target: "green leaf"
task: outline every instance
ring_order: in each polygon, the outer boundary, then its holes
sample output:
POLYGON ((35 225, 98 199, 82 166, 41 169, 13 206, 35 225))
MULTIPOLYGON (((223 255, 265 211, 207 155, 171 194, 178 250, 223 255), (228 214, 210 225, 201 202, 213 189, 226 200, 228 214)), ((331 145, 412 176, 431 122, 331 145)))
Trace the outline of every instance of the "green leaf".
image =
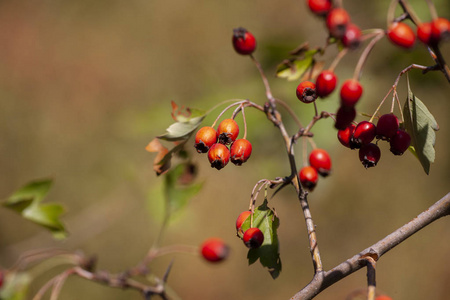
POLYGON ((5 281, 0 291, 0 299, 5 300, 22 300, 26 299, 29 286, 32 280, 31 276, 27 273, 23 272, 18 273, 14 272, 8 272, 5 277, 5 281))
POLYGON ((280 78, 284 78, 289 81, 293 81, 297 80, 310 68, 313 63, 313 58, 310 54, 302 59, 294 59, 286 60, 277 66, 276 76, 280 78))
POLYGON ((425 104, 416 97, 415 96, 410 89, 409 82, 408 83, 408 96, 404 107, 405 129, 411 136, 411 145, 410 149, 419 160, 426 174, 429 174, 431 162, 432 164, 435 159, 435 151, 434 147, 436 139, 435 131, 439 130, 439 127, 433 115, 429 111, 425 104))
POLYGON ((166 133, 162 134, 157 138, 169 141, 176 141, 185 140, 189 138, 192 133, 201 123, 206 116, 206 112, 202 110, 196 109, 186 108, 184 113, 180 112, 176 104, 172 103, 173 110, 172 115, 173 118, 176 122, 172 124, 166 129, 166 133))
POLYGON ((64 226, 59 219, 62 214, 63 214, 64 210, 62 206, 58 204, 43 204, 41 203, 47 194, 51 186, 52 182, 51 180, 42 180, 31 182, 13 193, 3 204, 4 206, 17 212, 24 218, 33 222, 50 230, 55 238, 60 239, 65 238, 67 235, 64 226))
POLYGON ((182 178, 189 170, 189 165, 186 163, 181 163, 166 173, 163 187, 166 206, 166 210, 165 214, 169 218, 180 211, 186 206, 190 199, 194 196, 202 189, 203 183, 192 183, 185 185, 180 183, 182 178))
POLYGON ((264 240, 262 245, 258 248, 249 250, 247 257, 250 265, 254 263, 259 259, 262 266, 268 268, 268 270, 273 279, 276 279, 280 274, 282 267, 279 251, 279 244, 277 234, 277 229, 279 225, 279 220, 272 209, 267 206, 268 203, 266 199, 265 199, 263 204, 255 209, 253 217, 253 226, 251 226, 251 218, 249 218, 243 223, 242 228, 244 232, 251 227, 256 227, 260 229, 264 235, 264 240))

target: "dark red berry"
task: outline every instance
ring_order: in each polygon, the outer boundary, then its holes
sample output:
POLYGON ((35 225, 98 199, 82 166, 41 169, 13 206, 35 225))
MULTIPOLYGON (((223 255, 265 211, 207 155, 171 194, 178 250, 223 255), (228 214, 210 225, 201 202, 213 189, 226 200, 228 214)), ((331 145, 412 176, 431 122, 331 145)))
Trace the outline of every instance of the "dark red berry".
POLYGON ((342 8, 333 8, 328 14, 326 20, 326 24, 329 31, 332 36, 338 38, 342 38, 345 34, 345 33, 347 26, 350 22, 350 17, 346 10, 342 8))
POLYGON ((360 98, 363 92, 363 89, 361 85, 358 80, 352 79, 347 79, 343 84, 341 88, 340 93, 341 105, 348 107, 352 107, 356 105, 356 104, 360 98))
POLYGON ((219 170, 226 166, 228 164, 230 157, 230 152, 228 148, 224 145, 219 143, 217 143, 210 147, 210 148, 208 152, 208 158, 211 164, 211 167, 215 168, 219 170))
POLYGON ((218 136, 218 140, 220 144, 221 143, 225 145, 231 144, 232 142, 236 140, 236 139, 239 134, 239 127, 237 123, 232 119, 225 119, 219 124, 217 132, 218 136))
POLYGON ((320 175, 324 177, 328 176, 330 174, 331 170, 331 165, 332 165, 330 156, 329 156, 328 152, 323 149, 315 148, 317 149, 312 150, 309 157, 309 162, 311 167, 315 168, 320 175))
POLYGON ((376 144, 370 143, 362 146, 359 150, 359 158, 363 165, 366 169, 372 167, 376 166, 381 156, 381 152, 379 148, 376 144))
POLYGON ((335 128, 341 130, 346 128, 352 123, 356 116, 356 111, 354 107, 350 107, 342 106, 337 110, 336 117, 335 128))
POLYGON ((422 42, 427 45, 431 45, 433 42, 431 37, 432 27, 432 23, 430 22, 426 22, 428 23, 421 23, 417 28, 417 38, 422 42))
POLYGON ((344 129, 340 130, 338 130, 337 136, 340 143, 346 147, 354 149, 353 148, 355 147, 351 147, 351 139, 355 130, 356 126, 354 124, 350 124, 349 126, 344 129))
POLYGON ((318 174, 316 169, 310 166, 305 166, 300 170, 299 174, 299 178, 302 185, 302 186, 310 191, 314 191, 313 190, 317 184, 318 180, 318 174))
POLYGON ((244 243, 248 248, 252 249, 259 248, 262 244, 264 240, 264 236, 262 232, 259 228, 250 228, 245 231, 243 238, 244 243))
POLYGON ((392 138, 391 137, 390 144, 390 151, 395 155, 402 155, 409 147, 411 142, 411 138, 409 134, 405 131, 401 129, 400 128, 392 138))
POLYGON ((330 10, 332 6, 331 0, 307 0, 308 4, 309 7, 312 12, 317 15, 322 16, 326 15, 330 10))
POLYGON ((206 240, 205 240, 201 246, 200 248, 203 258, 210 262, 219 262, 227 258, 227 257, 229 253, 229 248, 221 239, 217 238, 210 238, 206 240))
POLYGON ((239 215, 236 221, 236 230, 238 234, 238 235, 242 236, 243 234, 243 232, 241 228, 243 223, 244 223, 251 214, 251 211, 245 211, 240 214, 239 215))
POLYGON ((431 24, 431 40, 436 43, 438 43, 442 40, 446 40, 446 39, 450 38, 450 22, 448 19, 442 18, 436 18, 431 24))
POLYGON ((316 80, 316 92, 318 97, 325 97, 332 93, 334 90, 337 84, 337 77, 334 73, 334 72, 327 70, 321 72, 318 76, 316 80))
POLYGON ((198 153, 206 153, 212 145, 216 143, 218 137, 217 132, 214 128, 206 126, 200 129, 196 134, 195 139, 195 143, 194 147, 196 148, 198 153))
POLYGON ((316 88, 315 84, 309 81, 302 81, 298 86, 296 90, 296 94, 298 99, 304 103, 311 103, 315 101, 317 97, 316 88))
POLYGON ((244 28, 240 27, 233 30, 233 35, 232 40, 233 46, 236 52, 242 55, 248 55, 252 53, 253 53, 256 48, 256 40, 254 36, 244 28))
POLYGON ((360 45, 361 39, 361 32, 360 28, 356 25, 351 23, 352 24, 348 24, 344 35, 341 40, 344 46, 351 49, 356 49, 360 45))
POLYGON ((375 138, 376 134, 376 126, 372 123, 367 121, 363 121, 359 123, 358 123, 351 139, 351 147, 354 148, 359 148, 363 145, 368 144, 375 138))
POLYGON ((235 141, 234 141, 230 149, 231 162, 234 164, 239 166, 246 162, 249 158, 252 152, 252 146, 250 142, 248 140, 244 139, 239 139, 235 141))
POLYGON ((390 41, 395 44, 401 47, 406 48, 411 48, 414 46, 415 40, 415 36, 414 32, 409 25, 406 24, 401 22, 393 22, 389 27, 387 31, 387 34, 390 41))
POLYGON ((393 114, 392 113, 388 114, 385 114, 381 116, 378 120, 376 128, 376 137, 384 140, 388 140, 393 137, 396 133, 399 127, 399 121, 397 117, 393 114))

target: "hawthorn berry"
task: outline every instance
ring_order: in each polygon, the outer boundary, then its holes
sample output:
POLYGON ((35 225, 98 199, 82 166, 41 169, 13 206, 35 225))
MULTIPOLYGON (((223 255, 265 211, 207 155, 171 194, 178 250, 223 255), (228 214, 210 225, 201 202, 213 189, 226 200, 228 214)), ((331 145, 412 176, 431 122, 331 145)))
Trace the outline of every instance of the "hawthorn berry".
POLYGON ((399 120, 394 114, 390 113, 389 114, 385 114, 381 116, 378 120, 376 128, 376 137, 382 139, 387 140, 393 137, 396 133, 399 127, 399 120))
POLYGON ((432 28, 432 24, 431 22, 427 22, 425 23, 421 23, 417 28, 417 38, 422 42, 427 45, 431 45, 433 42, 431 36, 432 28))
POLYGON ((361 32, 360 28, 356 25, 352 23, 351 23, 349 24, 348 24, 344 35, 341 40, 343 44, 346 48, 355 49, 360 45, 361 39, 361 32))
POLYGON ((241 230, 242 225, 251 214, 251 211, 247 210, 249 211, 245 211, 241 213, 240 213, 236 221, 236 230, 239 236, 240 233, 242 237, 243 233, 242 228, 241 230))
POLYGON ((351 146, 354 148, 359 148, 363 145, 368 144, 375 138, 376 134, 376 126, 372 123, 367 121, 363 121, 359 123, 358 123, 351 139, 351 146))
POLYGON ((262 244, 264 240, 264 235, 260 229, 255 227, 246 230, 243 237, 244 244, 249 248, 252 249, 259 248, 262 244))
POLYGON ((372 167, 376 166, 381 156, 381 152, 379 148, 376 144, 370 143, 368 144, 362 145, 360 149, 359 150, 359 158, 363 165, 366 169, 372 167))
POLYGON ((224 119, 218 126, 218 131, 217 129, 218 139, 219 143, 226 145, 230 144, 234 141, 235 141, 237 137, 239 134, 239 127, 237 123, 232 119, 224 119))
POLYGON ((332 4, 331 0, 307 0, 308 4, 309 7, 312 12, 317 15, 322 16, 326 15, 330 10, 332 6, 332 4))
POLYGON ((233 46, 236 52, 242 55, 247 55, 251 54, 255 51, 256 47, 256 40, 254 36, 248 31, 244 28, 240 27, 233 30, 233 35, 232 40, 233 46))
POLYGON ((356 126, 353 124, 348 125, 345 129, 339 130, 338 131, 337 135, 338 139, 343 146, 354 149, 355 148, 351 146, 351 139, 355 130, 356 126))
POLYGON ((196 134, 194 147, 196 148, 198 153, 206 153, 212 145, 216 143, 218 137, 217 132, 214 128, 207 126, 205 126, 200 129, 196 134))
POLYGON ((313 191, 318 181, 318 174, 316 169, 310 166, 305 166, 300 170, 299 174, 299 178, 302 185, 302 186, 310 191, 313 191))
POLYGON ((448 19, 442 18, 436 18, 431 24, 431 41, 435 43, 439 43, 441 40, 445 40, 449 38, 450 36, 450 22, 448 19))
POLYGON ((358 80, 352 79, 347 79, 342 85, 340 92, 341 105, 348 107, 353 107, 357 103, 361 96, 363 92, 363 89, 361 85, 358 80))
POLYGON ((297 97, 301 102, 306 103, 311 103, 315 101, 317 99, 316 86, 315 84, 309 81, 303 81, 297 86, 296 93, 297 97))
POLYGON ((201 253, 204 259, 208 260, 207 261, 216 263, 226 259, 229 253, 229 247, 225 244, 223 240, 219 238, 209 238, 203 242, 200 248, 201 253))
POLYGON ((252 146, 250 142, 248 140, 244 139, 239 139, 235 141, 234 141, 230 149, 231 162, 236 165, 239 166, 246 162, 249 158, 252 152, 252 146))
POLYGON ((224 167, 228 164, 230 157, 230 153, 229 149, 224 145, 219 143, 215 143, 217 144, 212 145, 209 150, 208 153, 208 158, 211 164, 211 167, 215 168, 218 170, 222 169, 224 167))
POLYGON ((309 162, 311 167, 315 168, 320 175, 324 177, 328 176, 330 174, 331 170, 331 159, 327 151, 323 149, 315 148, 317 149, 312 150, 309 157, 309 162))
POLYGON ((326 20, 326 25, 328 29, 330 34, 334 37, 338 38, 342 38, 345 34, 345 33, 347 26, 350 22, 350 17, 346 10, 342 8, 333 8, 328 14, 326 20))
POLYGON ((334 73, 333 71, 325 70, 320 73, 317 78, 315 83, 317 96, 322 98, 327 96, 333 92, 337 84, 337 77, 334 73))
POLYGON ((393 22, 389 27, 387 31, 387 35, 390 41, 395 44, 401 47, 406 48, 411 48, 414 46, 415 40, 415 36, 414 32, 409 25, 406 24, 401 22, 393 22))
POLYGON ((377 300, 392 300, 392 298, 386 295, 381 295, 379 296, 378 296, 374 299, 377 300))
POLYGON ((395 155, 402 155, 409 147, 411 142, 411 138, 409 134, 405 131, 401 129, 398 129, 396 133, 390 140, 390 151, 395 155))
POLYGON ((345 129, 346 128, 352 123, 356 116, 356 111, 354 107, 349 107, 343 106, 341 105, 336 114, 335 128, 341 130, 345 129))

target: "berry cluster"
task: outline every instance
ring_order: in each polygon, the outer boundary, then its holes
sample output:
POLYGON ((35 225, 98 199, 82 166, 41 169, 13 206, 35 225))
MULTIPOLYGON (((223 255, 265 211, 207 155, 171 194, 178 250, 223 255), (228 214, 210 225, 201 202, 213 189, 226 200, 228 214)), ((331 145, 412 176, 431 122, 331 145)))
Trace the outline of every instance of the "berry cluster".
POLYGON ((301 183, 303 187, 310 191, 314 189, 317 184, 318 180, 318 175, 324 177, 328 176, 331 172, 331 159, 327 151, 317 148, 310 152, 309 161, 310 166, 304 166, 299 172, 299 178, 301 183))
POLYGON ((398 119, 393 113, 381 115, 376 125, 368 121, 360 121, 357 125, 351 124, 344 129, 339 130, 337 134, 338 139, 342 145, 351 149, 359 149, 359 158, 365 168, 376 166, 381 156, 381 152, 377 144, 372 142, 374 139, 386 141, 390 143, 390 151, 395 155, 401 155, 409 148, 411 141, 411 137, 404 129, 400 128, 400 124, 398 119))
POLYGON ((219 170, 226 166, 230 160, 236 165, 241 165, 249 159, 252 151, 252 144, 246 139, 237 139, 239 132, 239 125, 232 119, 224 119, 218 126, 217 132, 213 127, 207 126, 203 127, 196 133, 194 146, 197 150, 198 153, 208 153, 208 157, 211 167, 215 168, 219 170), (231 144, 230 148, 227 147, 231 144))
POLYGON ((264 240, 264 235, 260 229, 256 227, 252 227, 248 229, 244 232, 242 228, 243 223, 250 217, 251 213, 251 211, 243 211, 238 217, 236 221, 236 226, 237 236, 241 238, 246 246, 251 249, 255 249, 260 247, 262 244, 264 240))

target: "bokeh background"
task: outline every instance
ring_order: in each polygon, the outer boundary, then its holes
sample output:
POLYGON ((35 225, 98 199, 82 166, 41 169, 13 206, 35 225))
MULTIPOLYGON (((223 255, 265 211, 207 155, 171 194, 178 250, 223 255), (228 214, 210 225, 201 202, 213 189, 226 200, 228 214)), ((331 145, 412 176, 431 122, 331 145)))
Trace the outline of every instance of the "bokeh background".
MULTIPOLYGON (((257 56, 267 72, 274 94, 291 105, 305 124, 312 117, 313 108, 298 102, 293 91, 298 83, 274 78, 276 65, 287 57, 287 53, 306 40, 312 45, 323 45, 326 37, 323 23, 308 12, 304 1, 221 1, 175 0, 81 1, 0 1, 0 196, 2 200, 30 180, 49 177, 56 180, 47 200, 62 203, 67 209, 64 220, 71 234, 65 242, 55 242, 48 233, 4 208, 0 210, 0 265, 7 268, 26 250, 50 247, 61 247, 98 255, 98 269, 120 272, 135 264, 145 255, 160 227, 159 209, 161 181, 152 170, 153 155, 143 150, 148 142, 170 125, 171 99, 180 105, 208 109, 226 99, 247 98, 260 104, 264 103, 264 89, 256 69, 248 58, 235 54, 230 43, 233 28, 243 26, 252 31, 258 40, 257 56)), ((288 299, 309 282, 313 274, 304 222, 294 191, 288 187, 270 201, 281 219, 279 234, 283 271, 276 281, 258 264, 247 267, 246 248, 235 236, 234 223, 238 214, 247 208, 252 187, 260 179, 287 175, 289 170, 282 141, 277 131, 260 112, 248 110, 248 138, 254 145, 253 157, 242 167, 229 166, 219 172, 210 168, 205 156, 194 156, 199 168, 198 180, 205 182, 202 190, 171 224, 163 240, 164 246, 176 243, 197 245, 210 236, 220 236, 233 248, 228 261, 218 265, 210 265, 197 256, 179 255, 164 257, 152 263, 152 270, 160 277, 171 260, 176 258, 168 283, 181 299, 288 299)), ((317 188, 309 197, 325 268, 329 269, 380 239, 408 221, 448 192, 450 175, 449 150, 449 84, 440 73, 422 75, 418 71, 411 71, 411 86, 417 97, 424 101, 440 125, 436 145, 436 160, 428 177, 411 153, 394 158, 385 142, 381 144, 382 158, 377 168, 366 170, 361 166, 356 153, 339 145, 331 120, 320 121, 313 129, 317 145, 328 150, 333 160, 333 175, 319 181, 317 188)), ((377 288, 397 299, 449 299, 450 220, 443 219, 429 226, 384 256, 377 265, 377 288)), ((358 109, 371 114, 391 86, 400 70, 412 63, 429 65, 433 62, 420 43, 411 51, 403 51, 383 39, 368 60, 362 79, 365 92, 358 109)), ((142 299, 137 292, 112 289, 77 278, 69 278, 62 291, 60 299, 142 299)), ((388 0, 378 1, 344 1, 354 21, 363 28, 385 28, 388 0)), ((343 299, 354 290, 365 287, 366 275, 363 269, 326 290, 317 299, 343 299)), ((41 268, 33 273, 40 276, 30 285, 29 298, 50 278, 62 270, 41 268)), ((340 80, 350 77, 358 57, 356 51, 345 58, 336 70, 340 80)), ((318 104, 320 110, 335 111, 338 101, 336 94, 318 104)), ((411 1, 422 19, 429 20, 425 1, 411 1)), ((435 0, 440 15, 450 18, 450 2, 435 0)), ((401 99, 405 99, 406 83, 403 78, 398 88, 401 99)), ((205 124, 211 124, 219 110, 206 117, 205 124)), ((448 43, 441 48, 448 61, 450 47, 448 43)), ((286 122, 292 133, 296 126, 285 116, 286 122)), ((301 162, 301 142, 295 150, 301 162)), ((325 59, 329 63, 334 50, 325 59)), ((382 112, 390 110, 387 103, 382 112)))

